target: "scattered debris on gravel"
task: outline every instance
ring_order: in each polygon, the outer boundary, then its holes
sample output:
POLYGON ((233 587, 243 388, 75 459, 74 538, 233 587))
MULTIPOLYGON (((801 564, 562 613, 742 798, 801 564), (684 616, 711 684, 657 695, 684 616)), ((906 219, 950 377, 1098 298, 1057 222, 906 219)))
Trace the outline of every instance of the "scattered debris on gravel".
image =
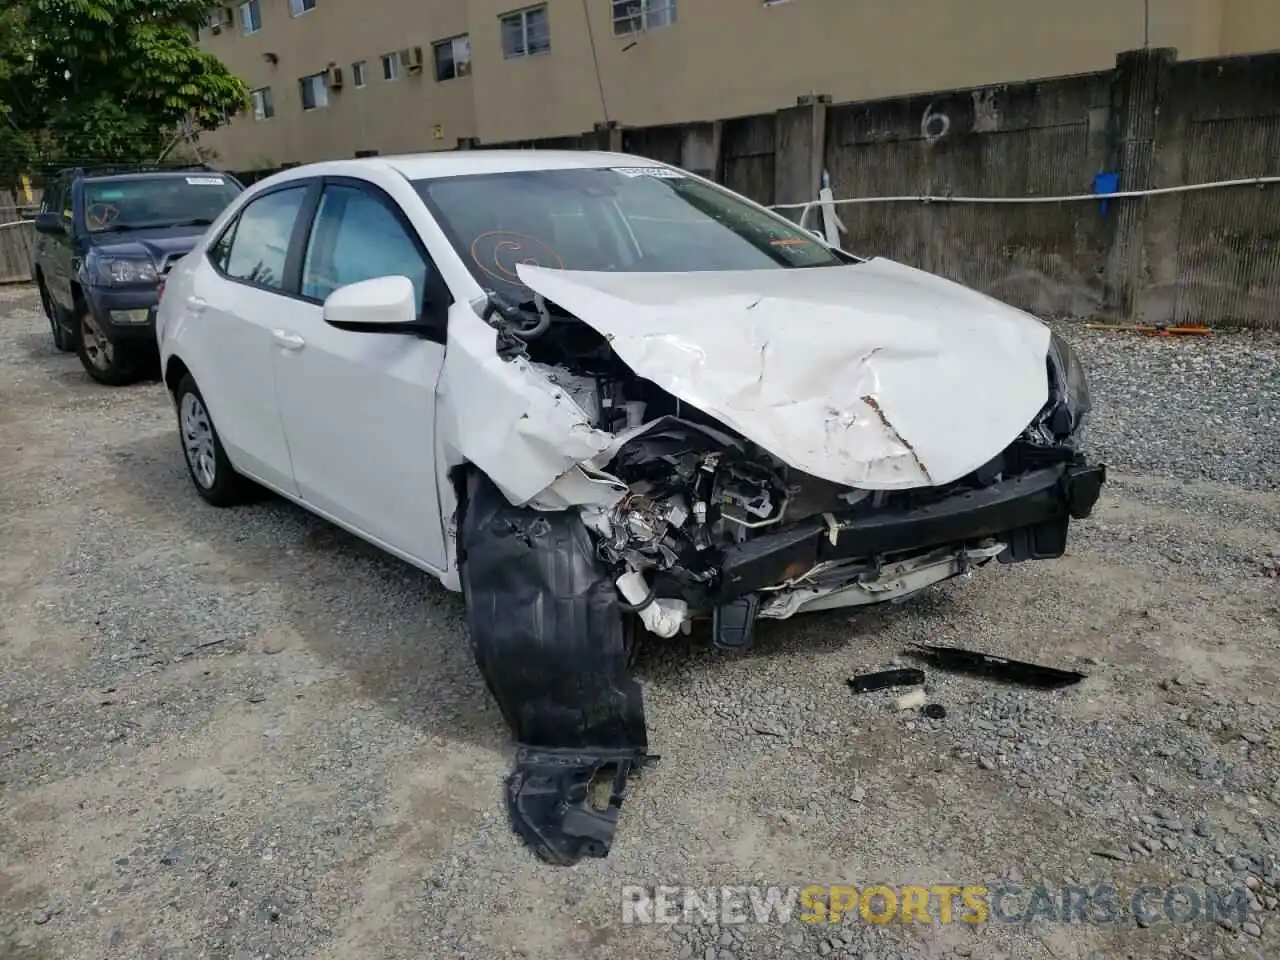
POLYGON ((114 391, 90 384, 74 357, 55 352, 31 288, 0 287, 0 951, 5 960, 560 958, 889 958, 1276 957, 1280 941, 1280 336, 1224 333, 1199 338, 1134 338, 1057 326, 1081 350, 1094 392, 1089 451, 1109 464, 1109 482, 1093 518, 1075 525, 1065 559, 981 570, 904 604, 765 624, 748 654, 723 655, 699 636, 646 644, 638 660, 655 763, 633 782, 610 858, 559 870, 537 863, 511 834, 501 803, 510 750, 506 728, 471 660, 460 602, 425 576, 276 498, 229 512, 208 508, 189 490, 165 393, 157 383, 114 391), (637 889, 872 885, 1017 889, 985 923, 941 922, 868 922, 856 907, 839 921, 741 922, 726 911, 629 924, 624 905, 637 889), (900 688, 850 695, 848 677, 911 665, 901 651, 918 643, 964 648, 1088 674, 1075 685, 1047 691, 927 670, 924 709, 893 710, 900 688), (1043 904, 1028 923, 1028 891, 1118 890, 1116 922, 1064 922, 1043 904), (1243 890, 1244 908, 1173 924, 1188 891, 1243 890), (1134 891, 1152 911, 1129 909, 1134 891))

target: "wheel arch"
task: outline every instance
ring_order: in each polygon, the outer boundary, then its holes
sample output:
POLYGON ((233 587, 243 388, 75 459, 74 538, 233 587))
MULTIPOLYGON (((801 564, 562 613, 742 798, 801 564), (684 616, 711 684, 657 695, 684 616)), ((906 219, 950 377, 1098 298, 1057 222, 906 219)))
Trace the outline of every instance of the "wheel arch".
POLYGON ((183 377, 190 374, 189 368, 179 356, 174 355, 167 359, 163 373, 163 381, 171 397, 176 398, 178 387, 183 377))

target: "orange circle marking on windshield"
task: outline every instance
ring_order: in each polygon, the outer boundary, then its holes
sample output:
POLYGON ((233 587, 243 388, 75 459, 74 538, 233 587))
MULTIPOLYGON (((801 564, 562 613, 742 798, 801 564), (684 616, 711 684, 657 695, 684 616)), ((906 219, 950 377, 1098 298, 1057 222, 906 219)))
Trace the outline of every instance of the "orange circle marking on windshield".
POLYGON ((497 230, 481 234, 472 241, 470 251, 473 260, 481 270, 495 279, 505 283, 520 284, 516 266, 520 263, 565 269, 562 257, 551 245, 534 237, 510 231, 497 230), (489 263, 482 257, 481 242, 488 240, 492 245, 489 263), (503 262, 510 256, 510 267, 503 262), (543 255, 540 261, 539 252, 543 255))

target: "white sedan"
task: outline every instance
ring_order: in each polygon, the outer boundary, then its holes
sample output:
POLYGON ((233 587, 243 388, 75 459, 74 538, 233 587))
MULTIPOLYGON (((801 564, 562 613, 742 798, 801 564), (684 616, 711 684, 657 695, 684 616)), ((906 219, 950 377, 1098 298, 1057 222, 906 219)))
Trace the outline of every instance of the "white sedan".
POLYGON ((1005 563, 1061 556, 1070 521, 1090 514, 1106 475, 1077 451, 1076 434, 1090 403, 1084 376, 1069 346, 1035 318, 967 288, 891 261, 853 257, 761 206, 683 170, 633 156, 587 152, 466 151, 312 164, 277 174, 242 193, 168 277, 155 325, 166 383, 176 405, 184 455, 197 493, 215 506, 235 504, 252 484, 268 488, 463 591, 478 664, 524 751, 510 791, 516 826, 544 857, 559 863, 606 852, 616 814, 569 802, 603 763, 620 766, 616 795, 647 749, 640 689, 626 671, 635 625, 667 637, 709 617, 713 642, 728 649, 749 645, 758 619, 900 598, 995 558, 1005 563))

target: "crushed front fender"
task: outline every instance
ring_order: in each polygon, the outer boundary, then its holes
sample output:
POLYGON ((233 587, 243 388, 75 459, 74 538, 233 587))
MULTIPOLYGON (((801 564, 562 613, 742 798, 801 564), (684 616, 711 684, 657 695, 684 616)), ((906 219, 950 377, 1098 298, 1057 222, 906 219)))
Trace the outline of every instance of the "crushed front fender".
POLYGON ((467 603, 470 636, 476 663, 518 744, 515 769, 507 780, 507 803, 514 830, 547 862, 568 866, 586 856, 603 857, 609 852, 629 776, 649 760, 642 690, 628 670, 629 650, 616 588, 596 555, 595 546, 577 511, 543 512, 513 506, 495 484, 478 472, 470 473, 460 534, 461 580, 467 603), (603 774, 613 774, 604 803, 592 803, 592 783, 603 774))

